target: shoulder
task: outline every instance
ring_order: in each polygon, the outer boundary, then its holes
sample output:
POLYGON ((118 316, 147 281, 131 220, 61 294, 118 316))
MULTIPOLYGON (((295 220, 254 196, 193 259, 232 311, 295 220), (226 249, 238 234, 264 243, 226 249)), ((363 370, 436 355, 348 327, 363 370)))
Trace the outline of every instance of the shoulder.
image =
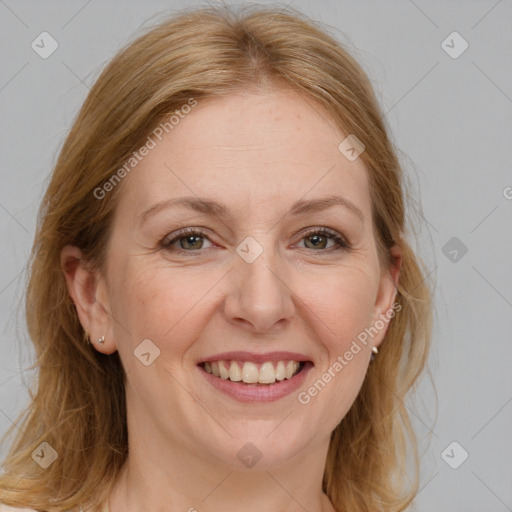
POLYGON ((24 508, 17 508, 8 506, 1 503, 0 504, 0 512, 38 512, 34 509, 24 508))

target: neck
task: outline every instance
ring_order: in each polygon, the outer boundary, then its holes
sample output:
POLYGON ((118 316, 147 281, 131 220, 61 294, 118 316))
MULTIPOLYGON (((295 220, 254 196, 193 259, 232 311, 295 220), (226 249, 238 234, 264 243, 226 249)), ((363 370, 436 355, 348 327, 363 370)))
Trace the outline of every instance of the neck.
POLYGON ((136 512, 147 510, 158 512, 173 510, 180 510, 190 512, 211 512, 221 510, 228 512, 239 512, 242 505, 245 512, 263 511, 272 512, 336 512, 329 499, 320 489, 311 490, 309 482, 303 481, 303 487, 293 484, 278 471, 261 472, 250 477, 239 472, 219 471, 217 480, 201 481, 197 475, 193 488, 180 488, 172 480, 162 488, 163 477, 157 472, 143 475, 138 471, 132 472, 129 461, 109 498, 109 512, 136 512), (158 478, 157 484, 151 482, 149 478, 158 478))
POLYGON ((211 512, 221 510, 225 512, 239 512, 242 506, 244 512, 305 512, 335 512, 331 502, 322 490, 322 480, 329 439, 307 452, 296 454, 287 462, 278 466, 263 464, 264 458, 251 468, 240 470, 183 447, 183 443, 175 443, 157 435, 140 436, 142 427, 135 438, 130 441, 130 454, 110 497, 110 512, 139 512, 145 510, 160 512, 175 510, 191 512, 211 512))

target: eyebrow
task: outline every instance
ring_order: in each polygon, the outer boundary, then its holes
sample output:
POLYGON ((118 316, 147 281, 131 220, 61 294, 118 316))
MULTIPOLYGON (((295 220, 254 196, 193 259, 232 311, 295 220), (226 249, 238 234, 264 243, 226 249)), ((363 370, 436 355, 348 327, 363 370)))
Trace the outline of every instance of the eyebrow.
MULTIPOLYGON (((203 214, 226 219, 230 217, 230 212, 227 207, 211 199, 190 196, 186 197, 175 198, 163 201, 152 206, 143 212, 140 217, 140 224, 146 222, 149 218, 166 209, 178 206, 183 206, 194 210, 203 214)), ((365 219, 364 215, 360 209, 347 199, 338 195, 332 195, 326 197, 308 200, 299 200, 293 204, 290 210, 289 215, 295 216, 322 211, 335 206, 339 206, 344 207, 358 216, 363 223, 365 219)))

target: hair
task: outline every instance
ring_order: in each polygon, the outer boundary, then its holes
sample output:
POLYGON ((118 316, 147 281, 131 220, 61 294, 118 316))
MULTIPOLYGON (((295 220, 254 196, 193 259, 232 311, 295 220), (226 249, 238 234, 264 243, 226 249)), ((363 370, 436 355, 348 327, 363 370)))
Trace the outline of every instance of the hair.
MULTIPOLYGON (((390 265, 390 248, 396 244, 401 248, 402 262, 396 297, 399 312, 391 319, 377 359, 371 364, 354 404, 332 433, 323 479, 323 488, 338 512, 404 511, 413 500, 419 485, 419 460, 417 442, 404 401, 426 366, 431 336, 432 296, 423 264, 406 240, 404 174, 386 128, 371 82, 359 64, 328 30, 294 9, 244 7, 239 10, 226 7, 205 7, 183 10, 150 29, 120 51, 103 70, 83 104, 61 150, 41 205, 30 261, 25 307, 28 332, 35 348, 37 377, 30 392, 30 402, 16 420, 20 429, 10 447, 0 479, 0 498, 6 505, 29 507, 50 512, 68 510, 86 502, 95 507, 107 498, 128 455, 124 370, 118 354, 102 355, 89 344, 68 292, 60 261, 61 250, 67 243, 80 248, 88 262, 100 271, 105 264, 113 216, 123 186, 113 187, 106 199, 99 200, 93 192, 106 184, 164 119, 192 99, 212 98, 248 90, 263 91, 280 86, 299 92, 308 101, 324 107, 345 134, 354 134, 366 147, 360 156, 368 171, 375 236, 381 265, 390 265), (58 453, 58 458, 44 470, 30 456, 44 440, 58 453)), ((4 436, 12 434, 13 425, 4 436)))

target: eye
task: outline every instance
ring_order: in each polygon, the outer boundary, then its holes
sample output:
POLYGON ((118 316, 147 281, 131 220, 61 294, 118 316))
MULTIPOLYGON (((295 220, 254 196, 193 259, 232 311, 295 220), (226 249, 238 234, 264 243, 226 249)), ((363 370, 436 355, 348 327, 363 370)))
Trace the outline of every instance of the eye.
POLYGON ((173 250, 180 250, 188 252, 194 252, 201 249, 204 249, 204 240, 208 240, 205 232, 195 228, 186 228, 175 234, 172 239, 165 238, 161 243, 162 248, 170 251, 173 250), (179 245, 173 248, 177 244, 179 245))
POLYGON ((337 250, 341 249, 348 250, 351 248, 350 244, 340 235, 336 232, 325 228, 315 228, 303 234, 303 238, 300 240, 304 240, 306 248, 310 248, 315 250, 320 249, 324 249, 337 250), (328 242, 334 242, 334 246, 327 247, 328 242))
MULTIPOLYGON (((327 228, 315 228, 308 231, 302 236, 301 241, 305 241, 305 249, 312 249, 318 252, 329 252, 333 250, 350 250, 351 247, 347 240, 343 238, 340 234, 327 228), (333 242, 332 246, 328 247, 329 242, 333 242)), ((197 228, 185 228, 174 234, 172 238, 166 237, 160 244, 162 248, 168 251, 197 252, 203 249, 208 249, 204 245, 205 240, 211 244, 205 232, 197 228)))

